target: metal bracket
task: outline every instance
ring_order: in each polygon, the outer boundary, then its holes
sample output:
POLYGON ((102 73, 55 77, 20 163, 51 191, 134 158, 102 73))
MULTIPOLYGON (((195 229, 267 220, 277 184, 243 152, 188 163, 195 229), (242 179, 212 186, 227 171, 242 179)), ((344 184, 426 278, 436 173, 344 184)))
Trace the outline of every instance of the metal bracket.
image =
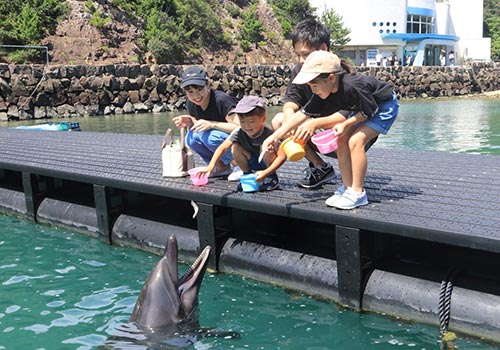
POLYGON ((218 258, 217 254, 218 250, 216 235, 214 208, 212 204, 201 203, 197 203, 199 209, 197 217, 197 222, 199 238, 200 252, 205 246, 210 245, 212 249, 208 264, 208 268, 213 270, 218 271, 218 258))
POLYGON ((352 308, 359 310, 361 309, 362 293, 362 267, 360 243, 360 230, 358 229, 340 226, 336 226, 335 232, 336 250, 338 277, 338 285, 340 302, 352 308))
POLYGON ((26 214, 28 219, 36 222, 36 213, 39 205, 45 196, 46 194, 40 188, 45 186, 40 183, 39 179, 36 175, 26 172, 22 172, 22 181, 23 189, 25 197, 26 207, 27 213, 26 214))
POLYGON ((112 224, 113 222, 111 212, 110 198, 109 191, 108 187, 94 184, 93 187, 95 207, 96 211, 98 228, 99 233, 104 240, 109 244, 113 243, 112 242, 111 238, 112 232, 112 224))

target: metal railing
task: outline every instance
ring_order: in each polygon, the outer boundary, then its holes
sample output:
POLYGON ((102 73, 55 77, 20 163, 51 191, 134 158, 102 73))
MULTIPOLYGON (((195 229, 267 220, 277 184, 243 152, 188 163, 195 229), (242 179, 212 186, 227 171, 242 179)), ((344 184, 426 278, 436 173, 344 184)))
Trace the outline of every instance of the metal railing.
POLYGON ((23 45, 0 45, 0 47, 9 48, 31 49, 44 49, 45 51, 46 59, 46 63, 44 64, 48 65, 49 61, 48 47, 46 46, 41 46, 23 45))

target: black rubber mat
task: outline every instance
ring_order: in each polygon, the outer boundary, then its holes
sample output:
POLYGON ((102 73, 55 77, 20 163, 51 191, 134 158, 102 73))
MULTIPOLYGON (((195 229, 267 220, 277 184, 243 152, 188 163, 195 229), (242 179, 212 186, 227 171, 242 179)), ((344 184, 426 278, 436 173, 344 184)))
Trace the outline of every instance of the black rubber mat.
MULTIPOLYGON (((441 152, 406 151, 374 148, 368 152, 369 164, 365 186, 370 202, 368 206, 353 210, 343 211, 327 207, 324 202, 334 191, 340 182, 336 161, 332 160, 338 177, 316 190, 306 190, 295 186, 307 164, 305 159, 295 163, 287 162, 278 172, 281 190, 262 193, 243 193, 235 191, 236 183, 221 179, 210 179, 209 185, 201 187, 192 187, 189 178, 163 178, 161 160, 161 136, 81 132, 64 132, 0 129, 0 169, 27 172, 47 176, 177 198, 307 220, 348 226, 378 232, 404 236, 495 252, 500 252, 500 202, 497 197, 500 187, 500 157, 491 155, 453 154, 441 152)), ((203 164, 200 158, 196 158, 197 165, 203 164)))

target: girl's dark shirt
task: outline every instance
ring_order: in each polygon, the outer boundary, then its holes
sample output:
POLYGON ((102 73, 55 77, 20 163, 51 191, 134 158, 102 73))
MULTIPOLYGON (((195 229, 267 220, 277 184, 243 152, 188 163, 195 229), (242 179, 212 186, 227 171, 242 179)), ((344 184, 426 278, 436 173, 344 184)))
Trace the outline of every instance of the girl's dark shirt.
POLYGON ((379 80, 371 76, 345 74, 340 76, 339 90, 335 93, 330 94, 326 99, 322 99, 314 94, 306 105, 302 108, 302 112, 309 117, 321 117, 328 116, 341 111, 361 112, 365 118, 369 118, 376 114, 380 103, 392 99, 393 88, 390 84, 379 80))
POLYGON ((204 110, 198 105, 195 104, 189 100, 186 101, 186 109, 189 115, 194 116, 197 120, 201 119, 213 121, 226 122, 226 117, 231 110, 234 109, 238 101, 233 97, 224 92, 217 90, 210 89, 210 96, 209 103, 206 109, 204 110))
POLYGON ((253 138, 249 136, 239 127, 232 131, 228 139, 233 142, 241 145, 241 147, 248 151, 252 154, 257 155, 262 151, 260 150, 261 146, 266 138, 273 134, 272 128, 266 124, 264 126, 263 132, 259 135, 257 137, 253 138))

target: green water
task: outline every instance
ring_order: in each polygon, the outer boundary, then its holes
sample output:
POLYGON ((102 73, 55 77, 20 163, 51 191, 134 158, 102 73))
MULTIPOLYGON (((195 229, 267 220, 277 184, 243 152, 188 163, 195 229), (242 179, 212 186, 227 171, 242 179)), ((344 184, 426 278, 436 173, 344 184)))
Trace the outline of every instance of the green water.
MULTIPOLYGON (((462 152, 500 155, 500 98, 486 98, 470 97, 472 98, 400 101, 400 112, 397 120, 387 135, 380 137, 376 147, 411 150, 436 150, 448 152, 462 152)), ((92 117, 72 119, 79 122, 83 131, 93 131, 150 134, 164 134, 167 127, 174 127, 170 120, 181 112, 169 112, 158 114, 147 114, 92 117)), ((22 121, 18 122, 6 122, 0 123, 0 127, 11 127, 21 125, 30 125, 44 121, 22 121)), ((267 116, 271 117, 280 110, 280 107, 269 107, 267 116)))
MULTIPOLYGON (((93 238, 0 215, 0 349, 24 350, 95 349, 104 343, 113 330, 128 319, 144 281, 159 257, 136 250, 107 245, 93 238)), ((331 302, 320 301, 308 296, 234 275, 220 274, 208 274, 204 280, 200 295, 200 322, 202 326, 235 331, 241 334, 241 339, 204 338, 189 349, 207 350, 246 349, 276 350, 377 349, 414 349, 423 350, 440 349, 438 328, 415 324, 371 314, 358 313, 342 309, 331 302)), ((458 348, 483 350, 499 348, 461 336, 457 343, 458 348)))

